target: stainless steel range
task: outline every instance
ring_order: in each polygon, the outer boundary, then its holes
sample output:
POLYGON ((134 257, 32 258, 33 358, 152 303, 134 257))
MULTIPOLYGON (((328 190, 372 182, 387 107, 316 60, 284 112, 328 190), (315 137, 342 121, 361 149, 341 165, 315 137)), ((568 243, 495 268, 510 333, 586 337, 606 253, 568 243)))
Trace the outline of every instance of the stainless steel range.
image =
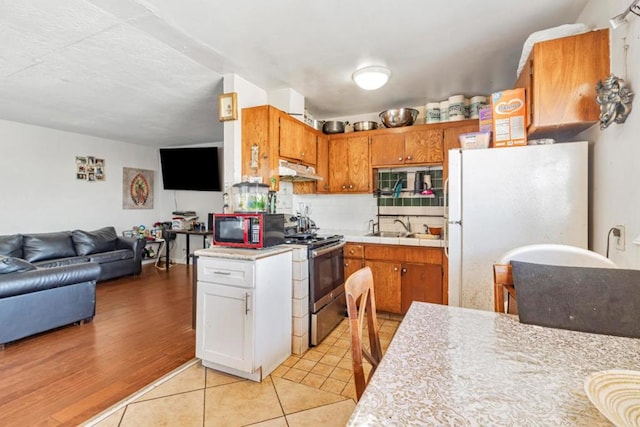
POLYGON ((289 243, 306 245, 308 249, 309 279, 310 345, 314 346, 319 344, 345 317, 346 311, 346 301, 344 291, 344 257, 343 248, 345 244, 343 235, 322 235, 314 233, 298 233, 285 236, 285 242, 289 243))

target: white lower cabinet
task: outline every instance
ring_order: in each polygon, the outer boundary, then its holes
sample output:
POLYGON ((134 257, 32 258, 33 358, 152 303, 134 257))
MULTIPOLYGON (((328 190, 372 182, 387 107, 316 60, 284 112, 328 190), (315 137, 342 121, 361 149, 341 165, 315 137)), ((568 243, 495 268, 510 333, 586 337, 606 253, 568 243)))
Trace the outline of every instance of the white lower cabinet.
POLYGON ((291 355, 291 304, 292 256, 291 251, 277 253, 269 257, 256 251, 256 259, 240 260, 216 256, 216 251, 209 251, 205 257, 200 250, 197 273, 196 343, 196 357, 201 359, 204 366, 259 382, 291 355))

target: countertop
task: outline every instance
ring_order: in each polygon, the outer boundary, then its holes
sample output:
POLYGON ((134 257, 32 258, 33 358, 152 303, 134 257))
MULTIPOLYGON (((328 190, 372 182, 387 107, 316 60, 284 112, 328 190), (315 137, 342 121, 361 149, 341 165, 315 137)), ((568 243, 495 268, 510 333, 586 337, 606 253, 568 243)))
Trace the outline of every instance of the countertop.
POLYGON ((380 237, 372 236, 367 236, 371 231, 340 230, 342 229, 324 229, 320 228, 318 233, 323 235, 330 234, 337 234, 344 235, 346 242, 363 243, 372 243, 398 245, 418 246, 427 247, 444 247, 444 240, 440 239, 403 238, 380 237))
POLYGON ((255 260, 275 255, 286 252, 293 251, 292 247, 285 245, 281 245, 263 249, 249 249, 215 246, 205 249, 195 250, 194 255, 201 257, 213 257, 234 259, 243 260, 255 260))
POLYGON ((589 400, 583 388, 585 378, 594 372, 611 369, 640 369, 640 339, 626 338, 549 328, 519 323, 518 316, 456 307, 414 302, 405 316, 379 366, 352 414, 348 426, 449 425, 554 425, 611 425, 589 400))

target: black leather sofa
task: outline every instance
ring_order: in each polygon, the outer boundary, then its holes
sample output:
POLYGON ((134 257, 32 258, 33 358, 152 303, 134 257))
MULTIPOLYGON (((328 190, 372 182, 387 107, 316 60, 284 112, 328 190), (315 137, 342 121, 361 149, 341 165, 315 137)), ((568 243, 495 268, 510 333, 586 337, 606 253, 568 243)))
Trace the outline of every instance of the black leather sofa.
POLYGON ((142 239, 119 237, 112 226, 93 231, 76 230, 51 233, 23 234, 0 236, 0 348, 8 342, 71 323, 91 320, 95 313, 95 296, 96 282, 126 275, 138 275, 141 271, 142 254, 146 242, 142 239))

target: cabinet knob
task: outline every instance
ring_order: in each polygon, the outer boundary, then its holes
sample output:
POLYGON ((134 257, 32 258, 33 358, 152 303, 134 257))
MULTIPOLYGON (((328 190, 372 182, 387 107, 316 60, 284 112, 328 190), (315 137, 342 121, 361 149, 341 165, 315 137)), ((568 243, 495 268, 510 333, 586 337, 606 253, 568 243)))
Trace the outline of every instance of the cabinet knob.
POLYGON ((400 157, 399 156, 398 161, 402 161, 403 159, 404 158, 400 157))
POLYGON ((353 189, 353 185, 351 183, 349 186, 349 189, 353 189))
POLYGON ((301 154, 301 157, 304 157, 305 155, 305 154, 303 151, 301 154))
POLYGON ((352 249, 350 249, 349 252, 350 255, 354 255, 354 250, 352 249))
POLYGON ((342 185, 342 188, 343 190, 347 188, 346 185, 342 185))
POLYGON ((393 271, 395 272, 399 271, 399 268, 398 267, 394 267, 393 271))
POLYGON ((349 263, 347 262, 345 262, 344 265, 344 267, 349 267, 349 263))
POLYGON ((406 156, 408 157, 405 159, 410 160, 412 159, 412 156, 408 155, 410 156, 406 156))

